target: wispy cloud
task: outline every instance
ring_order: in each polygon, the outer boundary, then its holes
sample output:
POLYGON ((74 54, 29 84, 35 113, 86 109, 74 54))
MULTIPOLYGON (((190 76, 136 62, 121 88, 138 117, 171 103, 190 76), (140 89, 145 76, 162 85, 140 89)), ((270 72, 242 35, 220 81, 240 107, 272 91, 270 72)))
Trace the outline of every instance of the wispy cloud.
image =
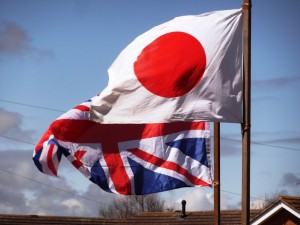
POLYGON ((23 119, 21 114, 14 112, 10 112, 2 108, 0 108, 0 125, 1 123, 0 130, 0 135, 10 137, 14 139, 15 139, 26 142, 33 142, 33 136, 35 132, 34 130, 26 130, 22 129, 22 125, 23 119))
MULTIPOLYGON (((240 138, 235 136, 230 137, 222 136, 220 142, 221 147, 220 145, 221 152, 220 150, 221 157, 225 157, 230 156, 228 157, 235 156, 239 156, 241 153, 241 144, 242 142, 240 138)), ((212 142, 211 149, 211 154, 213 154, 213 150, 214 146, 213 145, 213 139, 214 137, 212 135, 211 140, 211 144, 212 142)))
POLYGON ((274 97, 270 96, 261 96, 257 97, 253 97, 251 98, 252 102, 264 102, 273 101, 277 101, 278 99, 274 97))
POLYGON ((18 25, 17 23, 9 21, 4 21, 0 23, 0 54, 5 55, 15 56, 27 54, 33 54, 39 58, 53 58, 55 54, 51 51, 37 48, 31 44, 31 39, 27 33, 25 29, 18 25))
POLYGON ((252 92, 253 94, 251 99, 253 103, 261 103, 265 104, 267 102, 274 103, 280 100, 281 99, 279 99, 281 95, 278 95, 279 91, 288 91, 295 90, 295 88, 299 89, 300 87, 300 76, 290 76, 286 77, 281 77, 272 79, 258 80, 253 80, 252 83, 252 92))
POLYGON ((253 138, 252 143, 254 144, 267 145, 271 147, 285 148, 291 150, 300 151, 300 136, 298 133, 285 131, 284 133, 282 132, 275 132, 269 131, 271 132, 254 132, 252 136, 253 138))
POLYGON ((283 186, 296 187, 296 186, 300 187, 300 176, 299 176, 300 174, 298 174, 290 172, 291 173, 285 173, 281 179, 280 181, 280 185, 283 186))
MULTIPOLYGON (((265 143, 275 143, 290 144, 296 145, 300 146, 300 136, 296 137, 290 137, 276 138, 269 140, 265 141, 265 143)), ((300 148, 300 147, 298 148, 299 150, 300 148)))
POLYGON ((296 77, 283 77, 271 79, 261 80, 253 80, 252 83, 252 87, 256 89, 257 90, 265 90, 263 91, 270 90, 274 90, 288 86, 299 85, 300 83, 300 77, 296 77))

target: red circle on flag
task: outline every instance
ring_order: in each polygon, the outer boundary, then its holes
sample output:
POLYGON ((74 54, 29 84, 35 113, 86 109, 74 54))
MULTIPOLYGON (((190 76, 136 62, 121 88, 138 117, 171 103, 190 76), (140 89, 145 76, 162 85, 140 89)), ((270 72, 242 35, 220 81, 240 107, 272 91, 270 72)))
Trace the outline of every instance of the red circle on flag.
POLYGON ((167 33, 159 37, 144 48, 137 58, 134 64, 134 72, 137 78, 144 87, 155 95, 168 98, 181 96, 187 93, 197 85, 201 81, 206 65, 206 55, 203 47, 199 41, 192 35, 182 32, 170 32, 172 33, 167 33))

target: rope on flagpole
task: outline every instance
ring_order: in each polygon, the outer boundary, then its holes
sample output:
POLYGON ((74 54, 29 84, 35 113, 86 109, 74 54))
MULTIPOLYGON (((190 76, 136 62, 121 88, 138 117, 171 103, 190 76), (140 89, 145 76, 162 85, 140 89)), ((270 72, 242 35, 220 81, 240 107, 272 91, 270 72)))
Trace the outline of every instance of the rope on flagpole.
POLYGON ((242 134, 243 134, 248 131, 250 130, 251 126, 250 124, 246 123, 242 123, 241 126, 242 134))

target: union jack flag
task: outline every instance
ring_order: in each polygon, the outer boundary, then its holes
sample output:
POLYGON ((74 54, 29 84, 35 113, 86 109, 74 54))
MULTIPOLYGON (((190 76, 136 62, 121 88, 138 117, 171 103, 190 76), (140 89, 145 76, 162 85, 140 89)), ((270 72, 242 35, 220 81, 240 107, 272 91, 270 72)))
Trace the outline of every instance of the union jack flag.
POLYGON ((52 123, 35 148, 33 155, 34 163, 41 172, 51 175, 56 176, 60 160, 63 155, 83 174, 90 180, 106 191, 126 195, 142 195, 184 187, 208 186, 212 185, 210 154, 210 131, 208 122, 185 122, 146 124, 101 124, 89 120, 89 114, 92 98, 65 113, 52 123))

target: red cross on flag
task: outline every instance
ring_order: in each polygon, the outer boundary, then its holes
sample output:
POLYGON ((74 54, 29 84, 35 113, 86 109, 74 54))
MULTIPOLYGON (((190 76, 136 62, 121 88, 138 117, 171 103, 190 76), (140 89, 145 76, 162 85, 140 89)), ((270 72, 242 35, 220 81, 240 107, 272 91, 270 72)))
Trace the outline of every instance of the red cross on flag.
POLYGON ((160 192, 185 187, 191 187, 212 186, 212 179, 210 153, 210 131, 208 122, 185 122, 141 124, 103 124, 88 120, 88 115, 92 99, 66 112, 51 124, 35 148, 33 154, 33 160, 38 169, 42 172, 50 175, 57 176, 59 164, 64 155, 73 165, 77 169, 91 181, 96 184, 105 191, 125 195, 140 195, 160 192))

